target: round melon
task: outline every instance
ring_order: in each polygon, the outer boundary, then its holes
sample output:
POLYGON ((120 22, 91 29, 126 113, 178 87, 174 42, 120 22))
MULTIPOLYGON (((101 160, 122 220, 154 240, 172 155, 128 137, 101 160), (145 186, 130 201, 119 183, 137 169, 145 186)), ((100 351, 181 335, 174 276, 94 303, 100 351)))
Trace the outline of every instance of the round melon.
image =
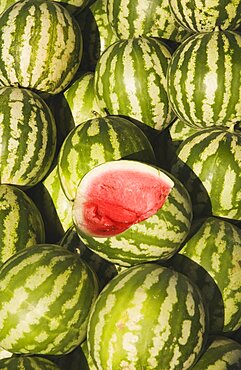
POLYGON ((45 240, 45 231, 43 219, 38 209, 30 197, 17 187, 10 185, 0 184, 0 263, 1 266, 4 262, 18 251, 32 246, 39 243, 43 243, 45 240))
POLYGON ((36 185, 48 172, 52 163, 55 154, 56 146, 56 126, 54 118, 49 108, 43 99, 37 94, 31 90, 15 87, 2 87, 0 90, 0 113, 1 117, 0 124, 0 183, 4 183, 19 186, 24 188, 36 185))
POLYGON ((151 369, 155 370, 164 369, 182 370, 190 369, 199 355, 206 340, 207 330, 207 318, 205 308, 199 291, 193 283, 183 275, 165 267, 154 264, 142 264, 130 268, 113 278, 99 295, 91 311, 87 332, 87 343, 90 356, 97 369, 123 370, 128 369, 151 369))
POLYGON ((232 0, 226 1, 220 0, 212 1, 208 2, 204 0, 169 0, 169 5, 174 18, 181 27, 192 32, 212 32, 216 27, 223 30, 230 29, 236 29, 240 25, 241 21, 241 1, 237 0, 232 0))
POLYGON ((65 8, 55 1, 45 0, 23 0, 13 4, 0 16, 0 79, 1 85, 8 86, 18 86, 32 89, 45 93, 56 94, 62 91, 72 80, 79 67, 82 55, 82 37, 80 29, 77 23, 65 8))
POLYGON ((74 200, 77 187, 79 182, 87 172, 96 166, 105 162, 122 158, 128 158, 137 159, 151 163, 155 163, 155 157, 153 149, 149 141, 146 136, 139 127, 125 118, 117 116, 106 116, 104 117, 98 117, 87 121, 79 125, 72 130, 66 138, 61 148, 58 159, 58 172, 63 189, 68 199, 74 200))
POLYGON ((177 250, 189 231, 192 215, 191 201, 186 190, 179 181, 169 174, 158 168, 141 162, 128 160, 120 160, 107 162, 94 168, 85 175, 78 185, 73 207, 73 218, 75 226, 80 237, 88 247, 108 260, 121 265, 129 265, 142 262, 170 258, 177 250))
POLYGON ((120 40, 109 46, 100 57, 96 66, 94 86, 98 104, 110 114, 128 116, 156 129, 161 130, 169 124, 173 117, 167 93, 167 82, 166 80, 167 68, 171 58, 171 53, 164 42, 157 38, 145 37, 137 37, 135 38, 120 40))
POLYGON ((234 331, 241 327, 241 303, 240 299, 241 283, 241 230, 230 222, 214 217, 207 217, 201 224, 191 237, 186 241, 179 252, 170 261, 171 265, 180 272, 185 274, 198 286, 205 301, 209 313, 210 321, 210 333, 215 334, 226 333, 234 331))
POLYGON ((86 330, 90 309, 98 294, 98 288, 95 274, 85 262, 77 255, 60 246, 51 244, 39 244, 16 253, 3 264, 0 269, 0 343, 3 348, 16 354, 35 354, 62 355, 70 352, 80 344, 86 338, 86 330))
POLYGON ((167 76, 167 88, 168 94, 172 108, 178 118, 186 122, 192 126, 203 128, 218 126, 230 127, 241 119, 241 107, 240 103, 241 97, 240 85, 241 81, 241 66, 240 62, 241 48, 241 35, 235 32, 216 30, 212 32, 203 32, 195 34, 186 39, 175 51, 172 59, 169 64, 167 76))
POLYGON ((172 160, 171 171, 184 185, 188 191, 191 197, 195 217, 207 216, 212 215, 237 220, 241 220, 241 212, 240 191, 241 183, 240 160, 240 153, 241 137, 239 131, 216 128, 199 130, 181 143, 176 153, 176 158, 172 160))

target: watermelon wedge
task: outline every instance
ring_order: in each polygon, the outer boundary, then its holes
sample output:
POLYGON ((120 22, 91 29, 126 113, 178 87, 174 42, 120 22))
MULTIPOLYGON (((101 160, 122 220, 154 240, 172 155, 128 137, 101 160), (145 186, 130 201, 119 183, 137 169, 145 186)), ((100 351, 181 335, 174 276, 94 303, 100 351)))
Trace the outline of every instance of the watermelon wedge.
POLYGON ((116 235, 126 230, 131 226, 146 219, 156 213, 164 204, 174 184, 172 180, 158 169, 152 166, 140 162, 132 161, 121 160, 117 161, 111 161, 96 167, 87 174, 82 180, 79 185, 74 205, 74 218, 77 225, 86 233, 93 236, 103 237, 116 235))

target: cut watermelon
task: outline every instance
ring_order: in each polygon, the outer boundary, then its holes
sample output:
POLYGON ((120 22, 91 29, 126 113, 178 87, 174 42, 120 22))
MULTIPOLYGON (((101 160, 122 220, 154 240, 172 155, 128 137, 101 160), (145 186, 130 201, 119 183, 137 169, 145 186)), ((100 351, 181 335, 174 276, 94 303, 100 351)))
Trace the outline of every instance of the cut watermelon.
POLYGON ((131 226, 148 218, 156 213, 164 204, 174 184, 172 180, 164 173, 159 169, 141 162, 121 160, 117 161, 111 161, 98 166, 93 169, 86 174, 79 184, 74 204, 74 209, 73 213, 75 222, 82 231, 93 236, 103 237, 116 235, 126 230, 131 226))

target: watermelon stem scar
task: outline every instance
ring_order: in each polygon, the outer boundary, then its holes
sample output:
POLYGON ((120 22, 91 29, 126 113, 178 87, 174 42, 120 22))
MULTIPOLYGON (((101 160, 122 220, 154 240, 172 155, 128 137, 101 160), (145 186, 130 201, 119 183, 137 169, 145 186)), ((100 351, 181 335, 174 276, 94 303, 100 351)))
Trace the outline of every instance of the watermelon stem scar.
POLYGON ((93 236, 102 237, 113 236, 123 232, 135 224, 145 220, 156 213, 164 204, 173 186, 173 181, 165 174, 155 167, 139 162, 123 160, 118 161, 111 161, 96 167, 89 172, 81 181, 78 188, 74 204, 74 219, 78 228, 84 232, 93 236))

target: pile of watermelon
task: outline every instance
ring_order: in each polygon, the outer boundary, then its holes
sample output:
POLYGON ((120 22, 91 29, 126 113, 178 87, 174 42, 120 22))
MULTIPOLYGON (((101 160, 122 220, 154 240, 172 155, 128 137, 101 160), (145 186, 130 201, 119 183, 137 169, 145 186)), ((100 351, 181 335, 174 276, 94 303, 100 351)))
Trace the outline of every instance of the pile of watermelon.
POLYGON ((79 370, 241 370, 241 45, 241 1, 153 0, 19 0, 6 0, 0 6, 0 369, 79 370))

